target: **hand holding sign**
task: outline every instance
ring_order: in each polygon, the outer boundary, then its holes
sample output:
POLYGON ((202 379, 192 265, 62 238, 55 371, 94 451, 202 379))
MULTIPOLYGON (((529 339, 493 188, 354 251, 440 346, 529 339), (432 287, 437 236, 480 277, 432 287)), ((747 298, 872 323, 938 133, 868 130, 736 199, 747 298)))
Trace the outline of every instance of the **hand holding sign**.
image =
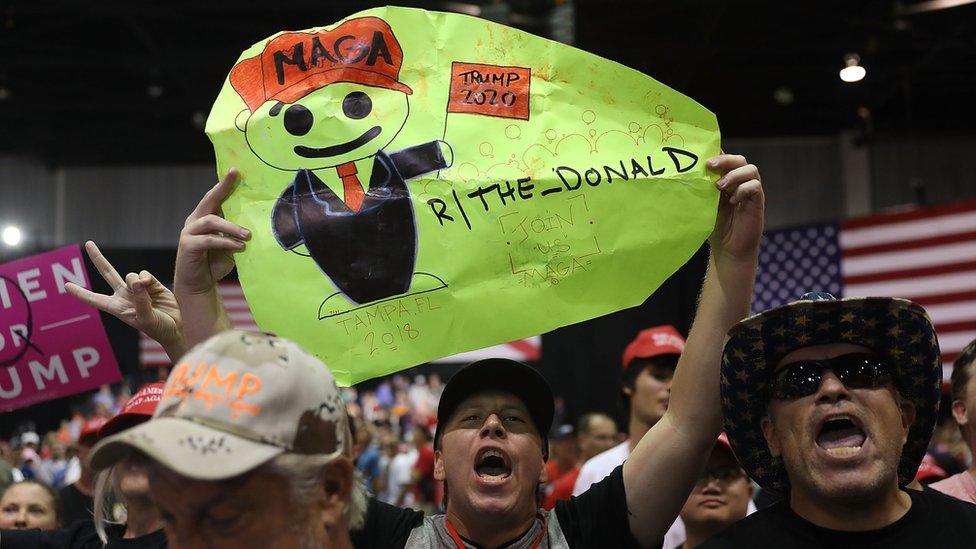
POLYGON ((244 242, 251 236, 249 231, 223 218, 221 204, 233 189, 238 177, 238 171, 232 168, 213 188, 208 191, 188 217, 181 233, 176 264, 175 286, 176 292, 201 293, 212 290, 218 281, 225 277, 234 267, 233 253, 244 250, 244 242))
POLYGON ((193 313, 188 316, 184 331, 187 345, 191 347, 217 332, 231 327, 216 290, 216 284, 235 267, 234 253, 245 249, 245 241, 250 238, 250 231, 223 218, 221 205, 233 189, 238 179, 238 171, 231 168, 219 182, 205 194, 188 218, 181 233, 177 255, 174 282, 174 290, 180 305, 193 313))
POLYGON ((104 280, 114 290, 112 295, 99 294, 71 282, 65 283, 65 291, 80 301, 112 315, 159 342, 164 348, 171 360, 176 361, 187 348, 183 337, 180 310, 173 293, 161 283, 150 272, 144 270, 139 273, 128 273, 124 279, 104 256, 94 242, 88 241, 85 245, 86 252, 104 280))
POLYGON ((708 160, 706 164, 709 168, 722 176, 715 184, 722 192, 715 227, 709 239, 713 255, 725 254, 733 258, 739 258, 754 263, 763 229, 764 213, 764 194, 758 169, 754 164, 748 164, 744 156, 723 154, 708 160))

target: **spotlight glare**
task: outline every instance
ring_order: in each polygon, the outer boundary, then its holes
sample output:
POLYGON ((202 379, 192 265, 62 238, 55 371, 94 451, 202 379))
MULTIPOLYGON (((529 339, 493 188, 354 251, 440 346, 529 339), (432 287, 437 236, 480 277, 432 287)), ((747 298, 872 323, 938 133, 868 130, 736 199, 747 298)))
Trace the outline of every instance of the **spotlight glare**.
POLYGON ((18 246, 22 239, 22 232, 18 227, 12 226, 3 227, 2 233, 0 233, 0 237, 6 246, 14 247, 18 246))
POLYGON ((839 71, 839 75, 842 81, 850 83, 862 80, 866 75, 866 69, 859 64, 860 59, 857 54, 848 54, 844 56, 845 65, 846 66, 839 71))

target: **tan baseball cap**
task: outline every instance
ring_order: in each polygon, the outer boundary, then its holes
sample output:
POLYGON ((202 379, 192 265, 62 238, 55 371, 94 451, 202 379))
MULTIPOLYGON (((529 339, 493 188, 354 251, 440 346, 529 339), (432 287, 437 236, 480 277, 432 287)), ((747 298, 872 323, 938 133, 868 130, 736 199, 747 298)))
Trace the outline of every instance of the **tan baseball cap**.
POLYGON ((149 421, 103 440, 93 448, 89 461, 95 470, 107 468, 134 450, 140 451, 164 466, 186 477, 201 480, 220 480, 243 474, 284 453, 339 456, 346 446, 347 418, 342 400, 332 374, 322 362, 290 341, 267 334, 230 330, 214 336, 188 352, 174 368, 166 382, 160 403, 149 421))

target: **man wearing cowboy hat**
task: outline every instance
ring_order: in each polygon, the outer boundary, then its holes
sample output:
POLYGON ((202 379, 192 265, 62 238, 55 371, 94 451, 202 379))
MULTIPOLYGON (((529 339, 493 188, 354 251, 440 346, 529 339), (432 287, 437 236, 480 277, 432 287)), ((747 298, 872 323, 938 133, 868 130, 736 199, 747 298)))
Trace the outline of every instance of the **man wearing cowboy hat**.
POLYGON ((706 543, 704 547, 973 547, 976 543, 976 507, 930 491, 907 491, 901 488, 913 479, 935 425, 941 387, 941 359, 934 329, 924 310, 913 302, 895 298, 851 298, 839 300, 828 294, 812 293, 792 303, 749 318, 731 328, 722 358, 721 391, 727 432, 733 450, 749 475, 764 488, 782 493, 784 500, 739 522, 706 543))

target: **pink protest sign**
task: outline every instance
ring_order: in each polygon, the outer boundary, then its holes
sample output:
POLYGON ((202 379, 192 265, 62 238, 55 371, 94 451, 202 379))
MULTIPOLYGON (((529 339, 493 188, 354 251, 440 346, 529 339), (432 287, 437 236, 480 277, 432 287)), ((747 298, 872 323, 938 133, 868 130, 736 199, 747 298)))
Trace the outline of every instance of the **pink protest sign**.
POLYGON ((122 379, 97 310, 74 299, 64 290, 67 281, 90 289, 87 272, 78 244, 0 265, 0 410, 7 411, 92 389, 122 379))

